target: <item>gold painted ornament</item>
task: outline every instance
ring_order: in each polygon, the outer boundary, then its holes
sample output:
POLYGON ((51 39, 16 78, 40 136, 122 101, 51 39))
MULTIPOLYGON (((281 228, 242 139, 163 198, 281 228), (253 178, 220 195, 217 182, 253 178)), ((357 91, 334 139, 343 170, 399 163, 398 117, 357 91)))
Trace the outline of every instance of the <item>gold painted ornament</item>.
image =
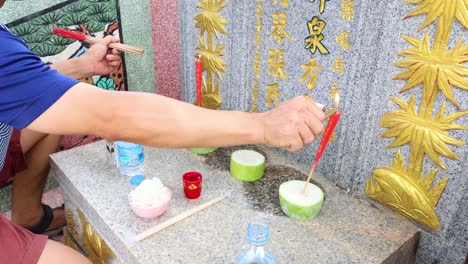
POLYGON ((428 33, 424 34, 423 39, 419 39, 404 35, 403 38, 414 47, 402 51, 398 55, 406 57, 394 64, 398 67, 403 68, 403 72, 393 78, 407 80, 407 84, 401 89, 402 93, 422 84, 422 93, 419 113, 416 105, 413 94, 408 102, 395 97, 391 98, 401 109, 382 115, 381 126, 388 129, 381 136, 387 138, 396 138, 388 147, 397 147, 408 144, 410 148, 408 162, 406 166, 400 151, 398 150, 393 166, 375 169, 372 176, 366 181, 365 194, 375 200, 388 206, 400 214, 413 219, 433 229, 440 228, 440 222, 435 212, 435 208, 445 188, 448 178, 444 178, 432 187, 437 171, 436 169, 423 177, 423 164, 425 155, 440 168, 447 170, 439 156, 458 160, 458 156, 447 146, 464 146, 464 142, 449 135, 450 130, 467 130, 467 126, 453 124, 454 121, 468 114, 468 111, 459 111, 445 115, 446 105, 444 101, 436 115, 433 115, 435 102, 440 91, 454 106, 460 108, 453 92, 453 86, 465 91, 468 90, 468 68, 464 65, 468 60, 468 45, 463 44, 463 38, 459 39, 453 47, 449 49, 448 44, 453 24, 456 18, 465 28, 468 28, 468 2, 464 0, 406 0, 405 4, 414 4, 418 6, 406 16, 406 18, 419 15, 426 15, 426 19, 419 29, 422 30, 437 20, 434 43, 431 48, 428 33))
MULTIPOLYGON (((454 86, 464 90, 468 90, 468 82, 465 77, 468 76, 468 68, 463 65, 468 61, 468 45, 462 45, 463 38, 460 39, 452 49, 448 49, 443 46, 436 46, 431 49, 429 41, 429 35, 427 32, 421 40, 409 36, 403 35, 402 38, 409 42, 413 47, 402 51, 397 54, 400 56, 406 56, 403 60, 397 62, 393 65, 405 69, 403 72, 394 77, 394 79, 408 79, 407 84, 402 88, 400 92, 407 91, 421 84, 423 85, 423 102, 430 103, 435 100, 435 96, 440 90, 448 100, 458 107, 460 107, 454 96, 452 89, 454 86)), ((429 104, 428 108, 431 108, 429 104)))
POLYGON ((435 212, 435 208, 448 181, 448 178, 444 178, 431 188, 433 182, 437 173, 437 169, 423 177, 419 176, 413 177, 407 173, 407 169, 400 151, 398 150, 392 166, 380 168, 373 171, 373 177, 367 179, 364 191, 368 197, 381 202, 388 206, 403 216, 414 219, 424 224, 433 229, 440 228, 440 222, 435 212))
POLYGON ((202 0, 197 4, 197 8, 204 10, 195 16, 195 27, 200 29, 200 34, 197 38, 199 43, 197 47, 198 53, 201 57, 204 69, 206 72, 206 78, 203 78, 204 82, 203 89, 203 94, 201 103, 202 107, 213 109, 217 109, 222 102, 220 91, 220 83, 222 79, 221 73, 225 73, 226 69, 227 63, 220 58, 225 55, 224 54, 225 45, 222 45, 219 41, 219 33, 227 35, 227 31, 225 27, 229 22, 218 13, 227 5, 224 0, 202 0))
POLYGON ((105 242, 105 241, 100 238, 97 233, 92 231, 91 226, 86 218, 79 208, 77 212, 81 222, 83 229, 82 239, 84 250, 87 255, 87 257, 91 260, 93 264, 103 264, 107 263, 110 259, 116 257, 112 251, 105 242))
POLYGON ((412 4, 418 6, 405 17, 406 18, 422 15, 426 15, 426 19, 418 30, 420 31, 428 26, 438 19, 437 27, 436 30, 435 45, 447 45, 450 36, 453 23, 456 18, 467 30, 468 28, 468 2, 465 0, 405 0, 405 4, 412 4))

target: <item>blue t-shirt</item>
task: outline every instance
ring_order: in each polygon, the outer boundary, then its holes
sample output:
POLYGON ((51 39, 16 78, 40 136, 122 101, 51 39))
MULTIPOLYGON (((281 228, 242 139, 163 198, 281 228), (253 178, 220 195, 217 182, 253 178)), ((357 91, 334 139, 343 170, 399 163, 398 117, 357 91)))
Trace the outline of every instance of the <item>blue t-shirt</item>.
POLYGON ((9 141, 11 133, 11 127, 21 129, 26 127, 44 112, 62 96, 66 92, 79 81, 60 74, 41 61, 39 57, 29 50, 26 44, 20 39, 12 34, 4 25, 0 23, 0 124, 0 143, 0 170, 3 166, 7 143, 9 141))

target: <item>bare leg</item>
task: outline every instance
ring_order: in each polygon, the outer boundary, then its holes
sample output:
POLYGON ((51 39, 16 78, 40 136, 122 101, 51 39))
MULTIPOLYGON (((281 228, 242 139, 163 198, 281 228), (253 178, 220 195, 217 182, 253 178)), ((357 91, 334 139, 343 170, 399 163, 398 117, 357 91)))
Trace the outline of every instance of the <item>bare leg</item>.
POLYGON ((60 264, 64 263, 71 264, 80 264, 84 263, 89 264, 92 263, 85 257, 78 252, 74 250, 69 247, 51 240, 48 241, 44 249, 38 262, 38 264, 60 264))
MULTIPOLYGON (((57 151, 59 143, 60 136, 48 135, 43 134, 25 129, 21 133, 21 145, 22 149, 25 154, 28 166, 27 169, 15 175, 13 184, 12 201, 12 222, 25 227, 31 227, 38 224, 44 213, 41 203, 43 191, 49 171, 49 155, 57 151)), ((65 216, 63 210, 54 210, 54 219, 50 226, 49 230, 53 230, 66 224, 65 216)))

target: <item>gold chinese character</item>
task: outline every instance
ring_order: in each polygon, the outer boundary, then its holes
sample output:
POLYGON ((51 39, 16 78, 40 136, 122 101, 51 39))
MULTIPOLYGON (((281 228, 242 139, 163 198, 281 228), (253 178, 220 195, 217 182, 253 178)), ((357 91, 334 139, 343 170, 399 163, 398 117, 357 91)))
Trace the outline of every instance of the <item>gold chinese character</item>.
MULTIPOLYGON (((323 13, 325 9, 326 3, 326 1, 331 1, 329 0, 320 0, 320 7, 319 9, 320 13, 323 13)), ((309 0, 309 2, 315 2, 315 0, 309 0)))
POLYGON ((345 68, 345 64, 344 57, 340 56, 336 58, 334 63, 333 66, 333 71, 337 72, 338 73, 342 76, 344 75, 345 68))
POLYGON ((253 71, 255 76, 258 78, 260 77, 261 71, 261 61, 260 50, 256 50, 255 52, 254 63, 254 67, 253 71))
POLYGON ((279 84, 277 83, 273 83, 275 84, 271 84, 267 85, 267 95, 266 106, 269 107, 274 103, 276 107, 277 106, 279 105, 279 98, 278 100, 279 94, 279 84))
POLYGON ((257 4, 256 17, 260 18, 264 16, 263 9, 263 8, 262 4, 257 4))
POLYGON ((263 24, 261 20, 262 19, 258 19, 256 23, 256 28, 257 32, 262 32, 263 24))
POLYGON ((258 101, 259 92, 260 86, 259 88, 258 80, 254 80, 254 83, 251 95, 252 99, 252 107, 251 112, 257 112, 258 108, 257 99, 258 101))
POLYGON ((251 95, 253 100, 257 101, 258 100, 259 92, 260 87, 259 86, 258 80, 254 80, 254 83, 252 91, 252 95, 251 95))
POLYGON ((324 39, 322 32, 326 25, 325 21, 321 20, 316 16, 314 16, 311 21, 308 22, 308 28, 310 36, 308 36, 304 41, 308 44, 304 47, 307 49, 313 54, 315 54, 316 50, 318 49, 321 54, 329 54, 329 50, 325 47, 321 41, 324 39))
MULTIPOLYGON (((283 7, 288 7, 289 1, 290 0, 281 0, 281 3, 283 7)), ((278 4, 278 0, 273 0, 273 2, 275 5, 278 4)))
POLYGON ((251 112, 255 112, 254 113, 258 111, 258 106, 256 101, 252 101, 252 105, 251 112))
MULTIPOLYGON (((329 92, 329 95, 333 100, 334 98, 335 100, 337 93, 338 95, 341 90, 342 89, 338 87, 338 83, 334 82, 334 83, 331 88, 329 92)), ((336 107, 334 105, 330 107, 330 111, 332 111, 336 110, 336 107)))
POLYGON ((341 18, 345 20, 350 21, 354 18, 354 0, 342 0, 342 4, 340 14, 341 18))
POLYGON ((348 39, 350 34, 348 31, 344 30, 341 33, 336 36, 336 41, 341 48, 343 48, 343 50, 348 50, 351 46, 351 45, 348 39))
POLYGON ((312 90, 315 86, 318 78, 318 74, 314 71, 318 71, 322 72, 323 68, 317 64, 314 58, 310 58, 309 64, 304 64, 300 66, 306 71, 303 76, 298 81, 305 82, 309 77, 310 79, 306 84, 309 90, 312 90))
POLYGON ((277 78, 287 79, 288 78, 286 74, 284 72, 284 68, 286 65, 284 61, 284 49, 275 49, 277 50, 270 49, 269 52, 268 64, 270 71, 269 69, 269 74, 277 78))
POLYGON ((280 44, 282 39, 286 38, 287 39, 291 39, 291 38, 290 34, 286 32, 285 28, 287 25, 287 16, 286 12, 276 12, 273 14, 273 18, 272 33, 269 35, 274 39, 280 44))
POLYGON ((262 37, 260 33, 256 33, 255 35, 255 39, 254 41, 257 46, 260 46, 262 43, 262 37))
POLYGON ((332 134, 328 143, 329 144, 330 144, 335 141, 336 141, 337 137, 337 135, 335 131, 333 132, 332 133, 332 134))

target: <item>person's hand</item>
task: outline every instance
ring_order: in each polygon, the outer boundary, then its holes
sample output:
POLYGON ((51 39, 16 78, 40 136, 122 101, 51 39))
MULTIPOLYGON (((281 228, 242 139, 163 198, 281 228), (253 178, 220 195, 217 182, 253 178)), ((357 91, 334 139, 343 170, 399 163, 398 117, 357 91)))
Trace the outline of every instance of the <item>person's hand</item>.
POLYGON ((315 102, 311 99, 303 96, 299 96, 283 103, 278 107, 262 114, 261 118, 264 130, 264 142, 269 146, 282 148, 289 151, 296 151, 310 144, 319 136, 323 129, 323 124, 325 117, 325 113, 317 107, 315 102))
POLYGON ((113 69, 119 67, 121 63, 120 55, 120 51, 113 49, 109 49, 108 45, 111 43, 117 43, 120 41, 118 38, 111 36, 107 36, 101 40, 93 45, 82 58, 86 64, 84 64, 90 66, 91 71, 91 75, 106 75, 112 72, 113 69))

